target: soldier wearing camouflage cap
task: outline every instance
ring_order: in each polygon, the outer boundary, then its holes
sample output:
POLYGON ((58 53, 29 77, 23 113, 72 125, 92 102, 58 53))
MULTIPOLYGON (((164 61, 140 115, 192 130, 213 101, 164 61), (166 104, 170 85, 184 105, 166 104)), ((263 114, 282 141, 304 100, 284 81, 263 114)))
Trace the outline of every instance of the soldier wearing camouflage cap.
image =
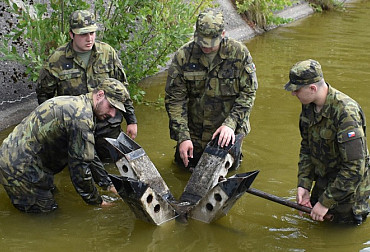
POLYGON ((296 63, 291 69, 289 75, 289 82, 283 87, 298 98, 303 105, 299 125, 302 138, 298 168, 298 179, 297 202, 302 205, 313 208, 310 215, 312 219, 322 221, 325 214, 334 214, 334 222, 360 224, 365 221, 370 210, 369 206, 370 186, 370 166, 366 135, 366 121, 365 116, 359 104, 354 100, 325 82, 321 66, 316 60, 309 59, 296 63))
MULTIPOLYGON (((196 23, 196 29, 194 33, 194 40, 182 46, 176 53, 169 68, 165 92, 165 104, 169 119, 170 137, 177 142, 175 161, 180 165, 190 168, 195 166, 203 152, 206 145, 209 141, 219 135, 218 144, 222 147, 234 143, 236 133, 247 135, 250 131, 249 117, 254 103, 256 91, 258 86, 255 66, 248 48, 242 43, 225 36, 223 13, 212 10, 208 10, 199 14, 196 23)), ((239 166, 241 154, 240 150, 235 156, 236 161, 233 169, 239 166)))
POLYGON ((102 199, 94 185, 94 179, 89 168, 95 157, 94 144, 95 146, 94 133, 96 119, 114 118, 118 110, 124 111, 125 100, 130 98, 126 86, 117 80, 109 78, 100 83, 96 89, 84 95, 76 96, 62 96, 49 99, 40 105, 16 127, 3 142, 0 148, 0 181, 15 207, 21 211, 34 213, 54 211, 58 206, 53 197, 54 184, 53 180, 54 174, 59 173, 68 165, 71 180, 76 190, 86 203, 96 205, 110 205, 102 199))
MULTIPOLYGON (((71 41, 57 49, 48 59, 45 63, 40 73, 36 91, 39 104, 55 96, 68 95, 76 95, 85 94, 94 90, 101 81, 109 77, 116 79, 128 86, 126 75, 120 60, 115 50, 109 45, 103 42, 95 41, 96 33, 98 29, 94 16, 91 12, 84 10, 77 10, 71 14, 69 24, 71 41)), ((105 137, 115 138, 120 134, 123 118, 125 118, 127 125, 126 133, 133 139, 137 136, 137 121, 134 110, 132 99, 126 99, 125 104, 125 111, 116 113, 116 117, 105 120, 99 120, 96 127, 95 136, 97 156, 97 160, 93 163, 96 168, 92 168, 92 172, 96 175, 96 182, 101 186, 106 187, 111 183, 109 177, 105 176, 100 159, 105 159, 110 157, 106 142, 105 137)))

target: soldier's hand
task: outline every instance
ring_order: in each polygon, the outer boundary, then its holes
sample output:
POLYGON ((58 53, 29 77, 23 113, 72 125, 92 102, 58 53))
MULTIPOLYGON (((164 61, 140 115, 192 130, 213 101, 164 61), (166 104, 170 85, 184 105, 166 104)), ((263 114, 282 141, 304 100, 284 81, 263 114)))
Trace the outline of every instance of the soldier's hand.
POLYGON ((118 193, 115 187, 113 186, 115 185, 111 185, 109 186, 108 186, 107 190, 117 195, 118 195, 118 193))
POLYGON ((189 158, 193 158, 193 145, 191 140, 186 140, 182 142, 181 142, 179 146, 179 150, 180 156, 183 162, 185 167, 188 167, 189 162, 189 158))
POLYGON ((227 126, 223 125, 216 130, 212 137, 213 140, 219 133, 219 137, 218 144, 221 148, 225 146, 228 146, 230 142, 233 144, 235 143, 235 135, 234 130, 227 126))
POLYGON ((328 211, 329 209, 324 206, 319 202, 318 201, 312 209, 310 215, 313 220, 320 221, 324 221, 324 217, 328 211))
POLYGON ((137 124, 130 124, 128 125, 127 126, 126 131, 127 135, 128 135, 133 139, 135 139, 137 135, 137 124))
POLYGON ((101 207, 102 205, 102 207, 106 207, 113 206, 115 201, 117 200, 116 198, 105 195, 101 195, 102 199, 101 207))
POLYGON ((106 201, 103 200, 101 204, 101 207, 107 207, 115 205, 114 204, 114 202, 110 202, 106 201))
MULTIPOLYGON (((312 208, 311 202, 310 201, 310 192, 306 189, 302 187, 298 187, 297 189, 296 202, 301 205, 312 208)), ((302 217, 303 213, 303 212, 299 212, 299 213, 302 217)))

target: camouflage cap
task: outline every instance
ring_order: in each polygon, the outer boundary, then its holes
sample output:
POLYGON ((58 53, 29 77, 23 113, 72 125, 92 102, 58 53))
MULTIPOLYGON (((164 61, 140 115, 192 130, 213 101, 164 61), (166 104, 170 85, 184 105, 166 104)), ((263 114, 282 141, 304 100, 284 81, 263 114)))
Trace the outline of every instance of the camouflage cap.
POLYGON ((218 46, 222 39, 222 33, 224 29, 224 23, 223 14, 220 12, 216 12, 212 10, 208 10, 210 11, 200 13, 197 20, 196 25, 196 29, 194 35, 194 41, 198 44, 203 47, 213 47, 218 46))
POLYGON ((83 34, 97 31, 98 27, 95 21, 95 15, 86 10, 78 10, 74 12, 73 12, 70 17, 70 28, 74 34, 83 34))
POLYGON ((318 82, 322 79, 323 79, 323 74, 320 63, 314 60, 310 59, 307 60, 301 61, 296 63, 291 69, 289 75, 289 81, 286 85, 285 83, 284 89, 288 91, 295 91, 301 88, 302 86, 318 82))
POLYGON ((126 111, 124 106, 124 102, 130 97, 127 89, 124 85, 124 84, 117 80, 113 78, 107 78, 102 82, 101 82, 97 88, 99 90, 103 90, 107 99, 111 105, 120 110, 124 112, 126 111))

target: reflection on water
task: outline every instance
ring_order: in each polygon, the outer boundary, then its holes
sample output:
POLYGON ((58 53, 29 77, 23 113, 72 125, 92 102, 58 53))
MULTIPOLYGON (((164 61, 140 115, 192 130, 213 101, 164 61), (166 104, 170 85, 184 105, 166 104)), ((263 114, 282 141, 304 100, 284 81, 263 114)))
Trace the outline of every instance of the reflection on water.
MULTIPOLYGON (((232 249, 236 251, 314 251, 318 250, 339 251, 370 251, 370 226, 369 222, 359 227, 346 227, 312 221, 307 215, 299 216, 297 211, 270 201, 251 195, 245 195, 236 203, 227 216, 212 224, 205 224, 192 220, 185 224, 172 221, 156 227, 135 219, 134 215, 123 201, 119 199, 114 207, 102 208, 87 206, 77 194, 71 184, 67 170, 55 176, 55 182, 59 190, 56 197, 60 209, 49 215, 26 215, 14 210, 2 187, 0 190, 0 251, 102 251, 200 251, 227 251, 232 249)), ((259 86, 255 106, 251 115, 252 132, 244 140, 243 149, 245 156, 239 172, 244 172, 258 169, 260 172, 252 186, 263 191, 293 200, 295 196, 297 166, 300 140, 298 128, 298 118, 300 110, 300 102, 282 89, 283 85, 288 79, 288 71, 295 62, 309 58, 317 59, 323 67, 325 79, 336 88, 348 94, 360 103, 369 119, 370 116, 369 84, 370 74, 370 38, 368 34, 370 17, 370 1, 352 3, 344 13, 330 13, 318 14, 266 33, 247 42, 257 67, 259 86)), ((179 198, 190 175, 178 169, 172 162, 175 143, 169 137, 167 116, 164 109, 145 105, 137 105, 136 109, 139 123, 139 134, 136 140, 145 150, 162 175, 173 194, 179 198)), ((164 97, 164 87, 166 72, 143 81, 151 86, 145 88, 147 100, 154 101, 164 97)), ((112 173, 117 173, 116 168, 111 164, 106 167, 112 173)), ((10 131, 1 132, 1 141, 10 131)))

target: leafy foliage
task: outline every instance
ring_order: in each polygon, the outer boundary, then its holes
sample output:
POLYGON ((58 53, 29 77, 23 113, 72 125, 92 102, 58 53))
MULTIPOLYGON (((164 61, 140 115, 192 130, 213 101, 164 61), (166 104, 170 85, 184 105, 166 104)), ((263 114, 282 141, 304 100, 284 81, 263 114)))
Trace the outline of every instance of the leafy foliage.
POLYGON ((124 66, 130 85, 130 92, 133 99, 140 102, 145 94, 137 85, 141 79, 159 72, 159 66, 163 66, 169 60, 168 56, 172 53, 181 45, 191 38, 196 18, 199 11, 210 5, 211 0, 194 0, 190 1, 176 0, 117 0, 107 1, 103 0, 89 1, 94 3, 93 7, 85 1, 79 0, 52 0, 47 4, 37 4, 21 9, 9 0, 4 0, 9 6, 8 10, 18 16, 18 22, 16 28, 2 39, 0 46, 0 52, 4 55, 3 60, 13 60, 23 63, 27 68, 27 73, 32 81, 36 81, 43 63, 56 48, 69 40, 69 26, 68 22, 70 14, 76 10, 76 5, 80 9, 93 9, 98 21, 103 27, 97 34, 97 39, 106 42, 116 49, 124 66), (13 41, 20 41, 25 43, 27 48, 24 52, 17 51, 13 41))
POLYGON ((292 5, 292 1, 288 0, 236 0, 236 5, 239 13, 244 13, 247 17, 248 20, 252 22, 257 26, 261 28, 266 29, 268 25, 277 25, 289 22, 289 19, 282 18, 274 15, 274 12, 281 10, 287 7, 292 5))
POLYGON ((317 12, 321 12, 324 10, 343 10, 344 8, 344 2, 345 0, 340 1, 336 0, 309 0, 309 1, 311 5, 317 12))

